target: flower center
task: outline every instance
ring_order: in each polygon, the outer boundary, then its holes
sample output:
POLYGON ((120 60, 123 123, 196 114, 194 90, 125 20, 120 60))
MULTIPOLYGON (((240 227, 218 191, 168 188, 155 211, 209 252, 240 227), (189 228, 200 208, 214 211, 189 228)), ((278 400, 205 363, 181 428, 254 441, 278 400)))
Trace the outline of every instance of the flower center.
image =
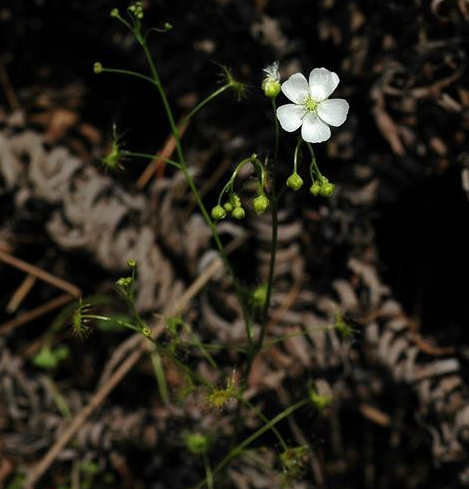
POLYGON ((315 110, 317 106, 317 102, 314 100, 312 98, 309 94, 305 99, 304 104, 307 110, 311 112, 315 111, 315 110))

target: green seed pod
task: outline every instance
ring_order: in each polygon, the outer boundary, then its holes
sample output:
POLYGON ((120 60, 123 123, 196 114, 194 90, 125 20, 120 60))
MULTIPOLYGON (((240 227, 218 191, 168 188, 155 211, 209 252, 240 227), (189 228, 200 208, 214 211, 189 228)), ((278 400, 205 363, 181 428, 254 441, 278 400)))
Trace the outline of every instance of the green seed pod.
POLYGON ((218 205, 214 207, 211 212, 211 215, 214 220, 218 220, 222 219, 226 216, 226 212, 225 211, 221 205, 218 205))
POLYGON ((258 214, 262 214, 268 208, 269 204, 270 203, 268 198, 263 194, 259 194, 253 201, 253 207, 256 213, 258 214))
POLYGON ((110 13, 110 16, 114 18, 118 17, 119 15, 119 10, 117 8, 113 8, 110 13))
POLYGON ((325 197, 329 197, 333 194, 335 187, 335 185, 329 182, 325 182, 321 187, 319 193, 321 196, 325 197))
POLYGON ((230 202, 226 202, 223 206, 224 210, 227 212, 232 212, 233 208, 233 206, 230 202))
POLYGON ((303 180, 299 174, 295 172, 287 179, 286 183, 288 187, 295 191, 299 190, 303 185, 303 180))
POLYGON ((131 268, 135 268, 136 266, 136 261, 134 259, 130 259, 127 261, 127 265, 131 268))
POLYGON ((310 193, 315 196, 318 196, 321 189, 321 184, 317 181, 313 183, 310 188, 310 193))
POLYGON ((242 220, 245 216, 245 210, 241 207, 237 207, 233 210, 232 215, 235 219, 242 220))
POLYGON ((103 69, 103 65, 99 62, 96 62, 94 65, 93 70, 95 74, 99 74, 102 73, 103 69))

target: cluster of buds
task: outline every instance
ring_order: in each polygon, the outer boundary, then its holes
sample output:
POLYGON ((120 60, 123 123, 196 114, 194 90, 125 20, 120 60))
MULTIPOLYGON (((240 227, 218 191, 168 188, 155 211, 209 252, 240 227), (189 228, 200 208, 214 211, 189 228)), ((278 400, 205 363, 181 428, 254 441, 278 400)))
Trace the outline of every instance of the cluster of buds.
POLYGON ((256 172, 258 181, 258 187, 256 195, 252 202, 254 211, 258 214, 265 212, 269 206, 270 202, 265 192, 266 178, 266 169, 255 153, 251 157, 244 159, 238 164, 231 177, 219 195, 218 203, 211 211, 212 218, 217 221, 226 217, 228 212, 236 219, 243 219, 246 215, 240 198, 234 191, 234 183, 241 169, 248 164, 252 164, 256 172), (225 193, 229 196, 226 202, 222 205, 222 200, 225 193))
POLYGON ((144 15, 143 8, 143 3, 141 2, 136 2, 136 3, 129 6, 128 10, 135 18, 139 20, 143 19, 144 15))
POLYGON ((227 213, 230 213, 232 217, 239 220, 245 218, 245 211, 242 205, 241 200, 237 194, 233 193, 230 197, 228 201, 223 204, 223 206, 219 204, 212 209, 211 215, 214 220, 220 220, 226 217, 227 213))
POLYGON ((310 193, 315 196, 330 197, 334 193, 335 185, 332 183, 325 177, 321 175, 319 178, 314 181, 310 188, 310 193))

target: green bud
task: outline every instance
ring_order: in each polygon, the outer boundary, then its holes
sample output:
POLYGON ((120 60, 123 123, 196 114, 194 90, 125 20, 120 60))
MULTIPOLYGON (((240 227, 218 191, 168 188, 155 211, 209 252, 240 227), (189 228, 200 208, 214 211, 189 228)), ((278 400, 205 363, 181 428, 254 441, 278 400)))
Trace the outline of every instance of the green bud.
POLYGON ((335 185, 329 182, 324 182, 326 183, 323 183, 319 192, 320 195, 324 197, 329 197, 333 194, 335 187, 335 185))
POLYGON ((131 268, 135 268, 136 266, 136 261, 134 259, 130 259, 127 261, 127 265, 131 268))
POLYGON ((133 282, 133 278, 131 277, 121 277, 123 278, 119 278, 116 282, 116 285, 123 287, 127 287, 131 285, 133 282))
POLYGON ((233 194, 231 200, 231 204, 232 202, 233 207, 238 208, 236 207, 241 207, 242 205, 240 197, 236 194, 233 194))
POLYGON ((295 191, 299 190, 303 185, 303 180, 299 174, 295 172, 287 179, 286 183, 288 187, 295 191))
POLYGON ((136 15, 137 18, 141 20, 142 18, 143 20, 144 15, 142 11, 139 11, 136 15))
POLYGON ((110 13, 110 16, 114 18, 118 17, 119 15, 119 10, 117 8, 113 8, 110 13))
POLYGON ((93 70, 95 74, 99 74, 102 73, 103 69, 103 65, 99 62, 96 62, 94 65, 93 70))
POLYGON ((242 220, 245 216, 245 210, 241 207, 237 207, 233 210, 232 215, 235 219, 242 220))
POLYGON ((268 208, 269 204, 269 199, 264 195, 266 194, 259 194, 253 201, 253 207, 256 213, 258 214, 262 214, 268 208))
POLYGON ((194 454, 199 455, 206 453, 209 447, 209 441, 208 437, 200 433, 193 433, 185 435, 185 443, 188 450, 194 454))
POLYGON ((134 5, 132 5, 128 7, 128 10, 132 13, 134 13, 136 10, 136 6, 134 5))
POLYGON ((309 398, 312 403, 319 411, 322 410, 328 406, 332 401, 333 400, 331 396, 325 395, 321 395, 313 388, 311 388, 309 392, 309 398))
POLYGON ((233 206, 230 202, 226 202, 223 206, 224 210, 227 212, 232 212, 233 208, 233 206))
POLYGON ((211 212, 212 217, 214 220, 218 220, 222 219, 226 216, 226 212, 225 211, 221 205, 218 205, 214 207, 211 212))
POLYGON ((276 98, 280 92, 281 90, 281 84, 279 81, 268 78, 267 78, 263 81, 262 85, 262 89, 263 89, 265 95, 270 98, 276 98))
POLYGON ((171 24, 168 22, 167 21, 164 25, 164 29, 167 31, 171 30, 173 28, 172 24, 171 24))
POLYGON ((310 189, 310 193, 315 196, 318 196, 321 189, 321 185, 319 182, 316 181, 311 185, 310 189))
POLYGON ((263 307, 264 306, 267 299, 267 284, 262 284, 255 289, 253 293, 253 301, 255 305, 259 307, 263 307))

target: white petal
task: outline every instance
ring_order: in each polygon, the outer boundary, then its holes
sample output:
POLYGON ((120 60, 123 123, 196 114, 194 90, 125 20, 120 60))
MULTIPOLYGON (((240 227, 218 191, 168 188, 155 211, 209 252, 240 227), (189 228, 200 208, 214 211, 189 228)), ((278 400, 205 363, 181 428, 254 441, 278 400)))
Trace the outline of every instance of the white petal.
POLYGON ((308 112, 306 116, 303 119, 303 123, 301 133, 303 139, 308 142, 313 143, 317 143, 325 141, 330 138, 331 132, 329 126, 320 119, 316 114, 312 112, 308 112))
POLYGON ((283 83, 281 88, 283 93, 288 99, 297 104, 302 104, 307 96, 309 95, 309 88, 308 83, 304 75, 300 73, 296 73, 283 83))
POLYGON ((304 115, 307 111, 305 107, 301 105, 289 104, 281 106, 277 109, 277 117, 283 129, 288 132, 292 132, 298 129, 302 124, 304 115))
POLYGON ((339 83, 339 78, 337 74, 328 70, 325 68, 317 68, 312 70, 309 76, 309 87, 312 99, 318 102, 323 101, 329 97, 337 87, 339 83))
POLYGON ((332 126, 336 127, 341 125, 345 122, 349 109, 349 105, 347 101, 343 99, 329 99, 323 101, 319 103, 316 110, 319 116, 323 121, 332 126))

